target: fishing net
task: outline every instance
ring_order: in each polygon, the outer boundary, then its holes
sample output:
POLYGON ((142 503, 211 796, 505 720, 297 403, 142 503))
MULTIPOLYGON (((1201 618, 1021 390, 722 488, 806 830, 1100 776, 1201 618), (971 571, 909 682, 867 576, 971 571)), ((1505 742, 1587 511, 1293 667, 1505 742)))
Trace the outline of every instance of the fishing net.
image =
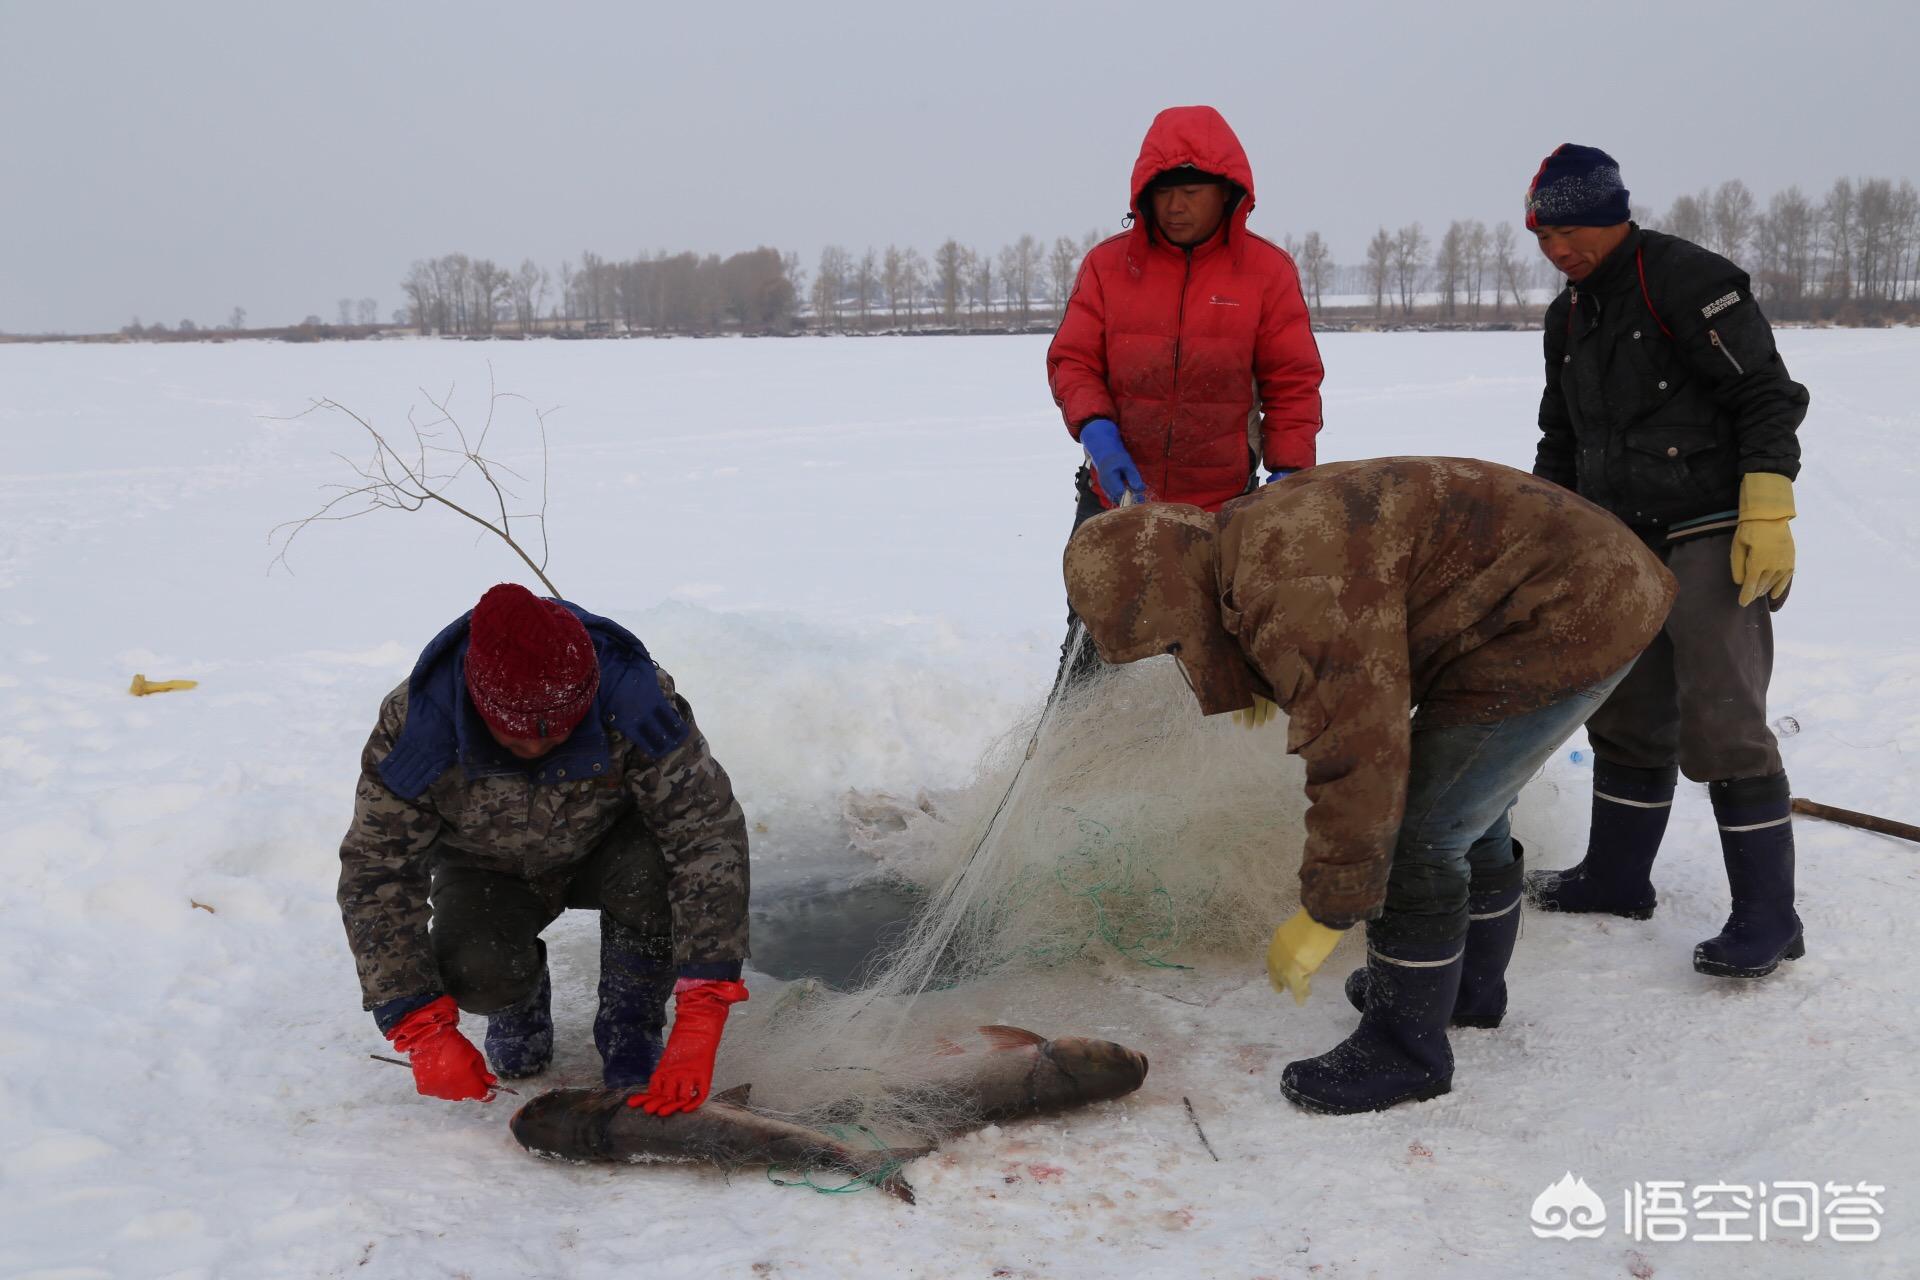
POLYGON ((966 786, 907 798, 854 793, 847 802, 849 840, 875 860, 875 874, 897 878, 924 894, 924 906, 850 991, 802 980, 744 1007, 721 1066, 727 1081, 756 1080, 755 1101, 815 1119, 859 1116, 894 1132, 939 1133, 966 1123, 924 1085, 932 1045, 986 1023, 1018 1023, 1045 1034, 1092 1034, 1118 1039, 1139 1021, 1140 997, 1123 986, 1178 991, 1187 970, 1226 960, 1238 974, 1255 974, 1271 928, 1296 908, 1304 807, 1302 765, 1286 753, 1284 719, 1250 732, 1225 716, 1202 718, 1172 658, 1109 668, 1063 693, 993 745, 966 786))

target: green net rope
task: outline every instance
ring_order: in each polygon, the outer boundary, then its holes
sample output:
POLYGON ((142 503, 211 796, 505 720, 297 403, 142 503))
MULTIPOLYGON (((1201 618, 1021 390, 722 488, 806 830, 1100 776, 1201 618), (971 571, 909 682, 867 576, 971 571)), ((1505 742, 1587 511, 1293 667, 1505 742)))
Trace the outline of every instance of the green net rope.
MULTIPOLYGON (((824 1185, 815 1181, 812 1170, 800 1170, 798 1178, 781 1178, 781 1171, 790 1171, 788 1166, 770 1165, 765 1173, 770 1183, 780 1187, 804 1187, 823 1195, 845 1195, 878 1186, 902 1167, 902 1161, 889 1159, 873 1169, 853 1176, 841 1185, 824 1185)), ((840 1126, 827 1127, 827 1132, 843 1143, 851 1141, 854 1132, 863 1137, 878 1151, 885 1152, 890 1149, 879 1137, 864 1125, 840 1126)))

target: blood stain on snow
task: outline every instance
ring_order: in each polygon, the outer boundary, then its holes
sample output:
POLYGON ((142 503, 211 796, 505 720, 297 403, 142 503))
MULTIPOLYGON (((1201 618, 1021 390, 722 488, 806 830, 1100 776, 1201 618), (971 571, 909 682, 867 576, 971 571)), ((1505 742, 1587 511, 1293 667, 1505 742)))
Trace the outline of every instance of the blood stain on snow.
POLYGON ((1027 1169, 1036 1181, 1044 1183, 1061 1180, 1068 1171, 1061 1167, 1043 1164, 1028 1164, 1027 1169))
POLYGON ((1408 1144, 1408 1155, 1410 1159, 1419 1160, 1430 1160, 1434 1157, 1432 1150, 1417 1139, 1408 1144))

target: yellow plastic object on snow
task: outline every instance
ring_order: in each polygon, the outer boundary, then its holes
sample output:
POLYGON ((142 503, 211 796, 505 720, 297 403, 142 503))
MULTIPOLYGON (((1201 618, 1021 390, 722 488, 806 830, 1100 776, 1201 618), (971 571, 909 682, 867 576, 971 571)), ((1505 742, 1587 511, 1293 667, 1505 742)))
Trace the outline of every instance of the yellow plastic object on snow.
POLYGON ((1275 991, 1290 991, 1297 1005, 1304 1005, 1310 992, 1310 978, 1324 963, 1343 936, 1343 931, 1330 928, 1314 921, 1303 908, 1276 929, 1268 951, 1267 964, 1270 981, 1275 991))
POLYGON ((1246 729, 1255 729, 1273 721, 1278 712, 1277 704, 1255 693, 1253 706, 1233 711, 1231 717, 1234 723, 1246 729))
POLYGON ((156 693, 197 688, 198 681, 189 679, 150 681, 142 674, 135 674, 128 692, 135 696, 143 696, 156 693))

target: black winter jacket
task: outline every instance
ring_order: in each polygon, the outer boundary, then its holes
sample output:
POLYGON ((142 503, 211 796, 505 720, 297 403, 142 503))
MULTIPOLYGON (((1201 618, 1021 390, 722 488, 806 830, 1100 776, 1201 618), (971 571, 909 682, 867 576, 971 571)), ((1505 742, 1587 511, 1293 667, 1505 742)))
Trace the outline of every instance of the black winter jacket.
POLYGON ((1611 511, 1650 541, 1664 540, 1671 531, 1735 511, 1741 476, 1756 471, 1796 477, 1799 467, 1798 427, 1809 406, 1808 390, 1790 378, 1744 272, 1724 258, 1682 239, 1634 227, 1624 242, 1584 281, 1561 292, 1548 309, 1545 331, 1546 385, 1540 408, 1535 474, 1565 486, 1611 511))

